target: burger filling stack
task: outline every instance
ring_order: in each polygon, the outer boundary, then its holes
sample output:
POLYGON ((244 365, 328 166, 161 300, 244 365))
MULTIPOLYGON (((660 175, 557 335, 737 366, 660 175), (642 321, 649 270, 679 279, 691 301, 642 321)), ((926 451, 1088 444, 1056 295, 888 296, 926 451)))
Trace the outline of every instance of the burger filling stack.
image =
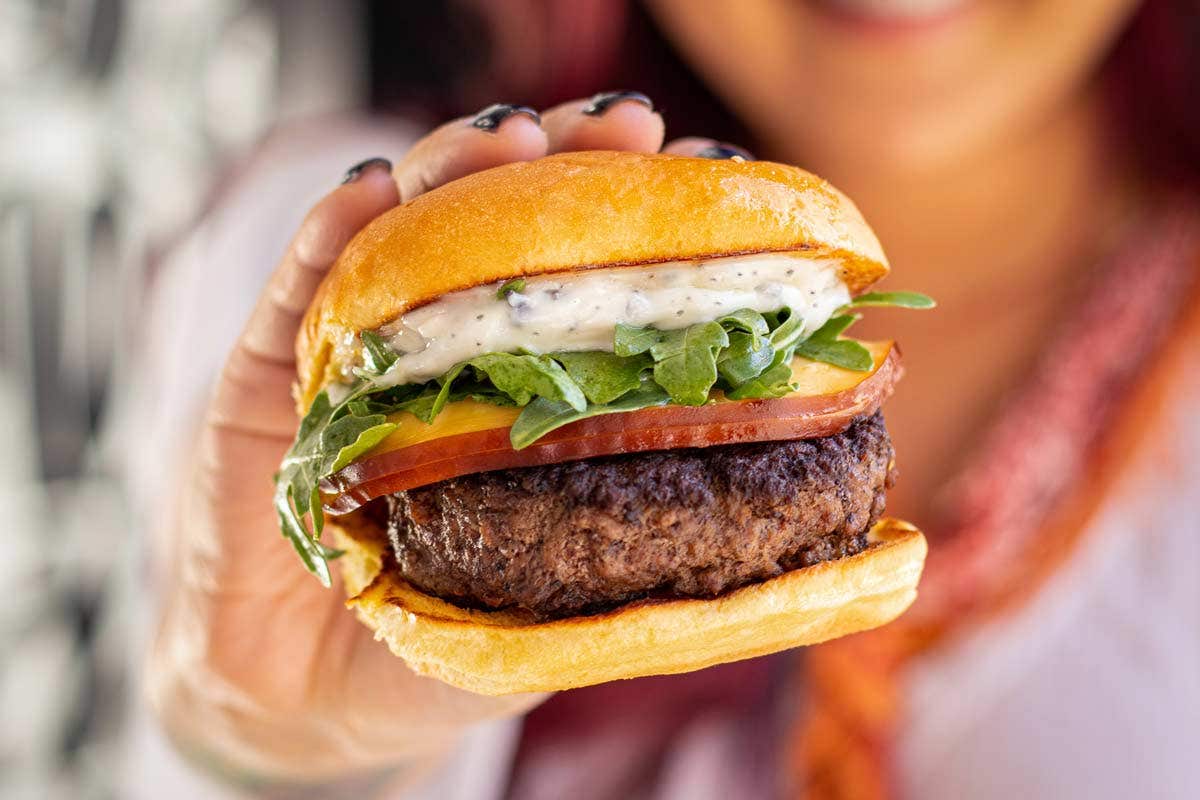
POLYGON ((881 247, 850 200, 802 169, 769 163, 594 152, 565 154, 477 173, 403 204, 372 223, 352 241, 317 292, 297 342, 299 430, 276 478, 276 507, 283 531, 309 570, 329 585, 331 560, 339 559, 350 606, 415 671, 488 694, 561 689, 625 677, 684 671, 824 640, 882 624, 900 614, 914 599, 926 544, 913 526, 883 516, 896 458, 880 410, 903 371, 898 348, 892 342, 859 342, 845 332, 871 306, 932 307, 924 294, 868 290, 889 271, 881 247))

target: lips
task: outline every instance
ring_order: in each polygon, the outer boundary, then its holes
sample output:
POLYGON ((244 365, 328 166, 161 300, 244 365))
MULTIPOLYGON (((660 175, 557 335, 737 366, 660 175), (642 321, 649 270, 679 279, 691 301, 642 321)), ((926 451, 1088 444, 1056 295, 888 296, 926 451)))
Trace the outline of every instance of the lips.
POLYGON ((916 23, 929 21, 943 17, 966 5, 969 0, 814 0, 816 4, 834 11, 842 15, 878 22, 916 23))

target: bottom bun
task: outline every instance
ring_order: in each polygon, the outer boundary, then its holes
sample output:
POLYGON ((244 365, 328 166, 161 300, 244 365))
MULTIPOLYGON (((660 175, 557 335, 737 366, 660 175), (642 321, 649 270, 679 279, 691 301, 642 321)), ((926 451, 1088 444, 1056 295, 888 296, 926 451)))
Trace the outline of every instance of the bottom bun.
POLYGON ((709 599, 643 600, 602 613, 537 623, 516 612, 468 610, 421 592, 392 571, 382 572, 387 543, 377 532, 329 522, 344 555, 341 560, 350 606, 367 626, 417 673, 433 677, 460 688, 487 695, 563 690, 620 679, 685 672, 819 642, 880 626, 896 618, 913 602, 927 549, 923 535, 910 524, 885 518, 869 532, 869 548, 853 556, 810 566, 709 599))

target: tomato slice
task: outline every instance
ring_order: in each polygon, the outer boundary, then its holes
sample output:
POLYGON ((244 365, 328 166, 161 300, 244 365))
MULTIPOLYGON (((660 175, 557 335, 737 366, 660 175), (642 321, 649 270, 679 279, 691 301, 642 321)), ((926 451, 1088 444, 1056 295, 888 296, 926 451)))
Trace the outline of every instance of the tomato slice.
POLYGON ((563 462, 607 455, 738 443, 826 437, 844 431, 855 418, 875 412, 890 395, 903 372, 898 349, 891 343, 875 343, 871 346, 876 364, 871 372, 853 373, 822 365, 831 378, 817 377, 802 382, 801 390, 777 399, 737 401, 720 399, 698 407, 669 405, 584 419, 556 429, 521 451, 511 448, 508 426, 460 432, 372 453, 341 470, 322 484, 324 507, 332 515, 348 513, 377 497, 476 472, 563 462), (823 387, 835 390, 817 394, 823 387))

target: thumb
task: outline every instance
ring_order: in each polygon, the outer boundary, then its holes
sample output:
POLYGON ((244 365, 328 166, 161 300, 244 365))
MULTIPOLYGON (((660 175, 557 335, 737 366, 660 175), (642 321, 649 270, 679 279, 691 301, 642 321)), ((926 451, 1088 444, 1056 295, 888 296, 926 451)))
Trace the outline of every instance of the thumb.
POLYGON ((309 212, 264 289, 221 374, 201 434, 189 500, 192 542, 181 543, 205 566, 206 578, 230 587, 259 580, 271 571, 267 566, 282 558, 294 558, 289 548, 280 546, 278 524, 273 515, 271 479, 296 430, 297 421, 290 389, 296 378, 294 341, 303 316, 319 284, 349 240, 370 221, 398 203, 398 192, 386 161, 374 160, 352 181, 329 193, 309 212))
POLYGON ((304 314, 320 282, 351 238, 366 224, 398 203, 398 191, 390 173, 390 163, 382 159, 372 159, 354 180, 326 195, 306 216, 275 271, 271 275, 224 368, 208 418, 211 425, 234 431, 291 439, 297 424, 288 390, 295 379, 295 340, 304 314))

